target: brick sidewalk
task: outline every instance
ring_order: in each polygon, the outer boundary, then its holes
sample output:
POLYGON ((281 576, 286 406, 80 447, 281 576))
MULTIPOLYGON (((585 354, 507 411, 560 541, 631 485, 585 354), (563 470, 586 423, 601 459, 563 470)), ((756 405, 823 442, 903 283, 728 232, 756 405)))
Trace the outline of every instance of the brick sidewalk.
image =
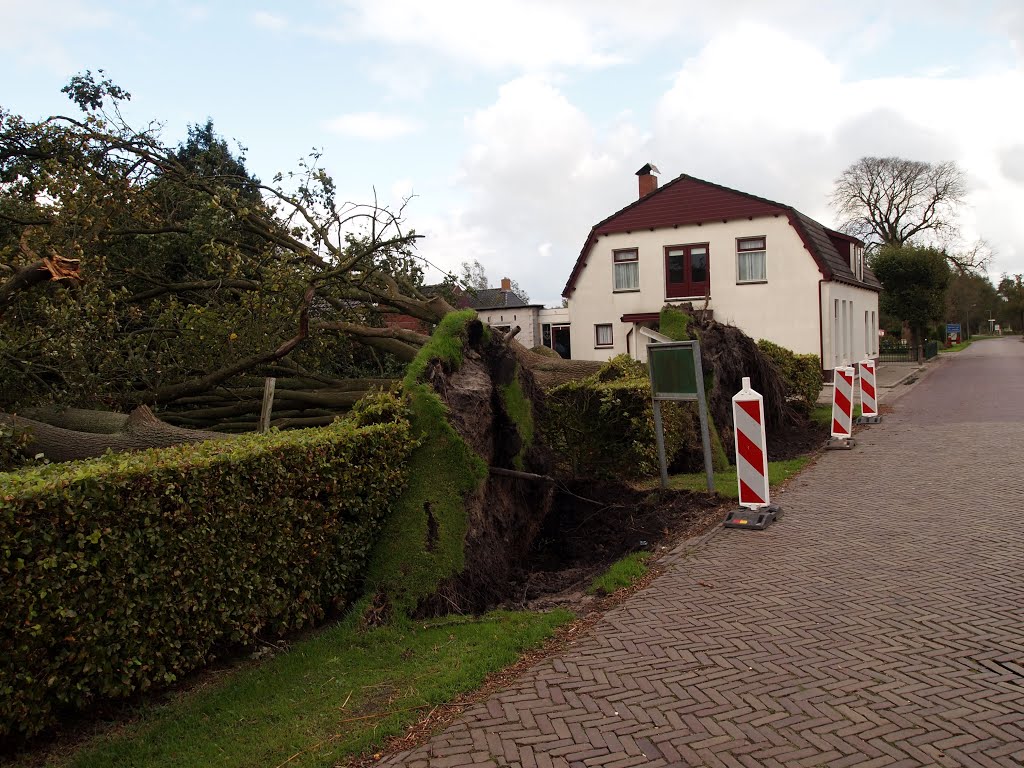
POLYGON ((1009 339, 972 346, 931 373, 904 396, 884 424, 863 430, 854 451, 827 453, 780 497, 786 518, 767 532, 721 531, 695 552, 674 551, 667 560, 668 572, 614 611, 569 651, 534 668, 509 689, 468 711, 460 721, 419 749, 391 757, 383 764, 415 766, 607 766, 1022 766, 1024 759, 1024 477, 1020 470, 1019 447, 1024 441, 1024 379, 1008 379, 1024 373, 1024 343, 1009 339))

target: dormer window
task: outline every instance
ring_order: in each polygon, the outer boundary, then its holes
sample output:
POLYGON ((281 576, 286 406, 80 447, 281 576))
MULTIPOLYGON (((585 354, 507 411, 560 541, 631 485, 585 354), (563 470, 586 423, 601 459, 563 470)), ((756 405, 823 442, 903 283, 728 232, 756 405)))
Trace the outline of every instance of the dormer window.
POLYGON ((856 244, 851 244, 851 258, 850 267, 855 276, 858 281, 863 281, 864 277, 864 250, 863 246, 856 244))

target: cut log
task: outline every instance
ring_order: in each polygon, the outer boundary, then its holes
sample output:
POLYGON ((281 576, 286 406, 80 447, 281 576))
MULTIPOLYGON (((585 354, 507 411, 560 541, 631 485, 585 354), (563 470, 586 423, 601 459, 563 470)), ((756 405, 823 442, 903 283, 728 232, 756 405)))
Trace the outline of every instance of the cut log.
POLYGON ((79 431, 60 428, 43 422, 7 414, 0 414, 0 423, 8 424, 30 433, 30 440, 24 450, 30 455, 41 455, 53 462, 60 462, 99 457, 109 450, 115 452, 135 451, 184 443, 194 443, 212 439, 225 439, 224 435, 213 432, 188 430, 167 424, 157 419, 147 407, 141 406, 130 413, 122 431, 112 433, 100 433, 79 431))

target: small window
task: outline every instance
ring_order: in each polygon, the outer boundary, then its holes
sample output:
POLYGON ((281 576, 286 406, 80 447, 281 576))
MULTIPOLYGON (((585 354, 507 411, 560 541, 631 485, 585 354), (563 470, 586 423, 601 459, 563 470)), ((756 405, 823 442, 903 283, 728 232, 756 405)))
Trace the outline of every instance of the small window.
POLYGON ((609 347, 613 346, 613 333, 611 324, 597 324, 595 327, 595 347, 609 347))
POLYGON ((864 250, 862 246, 856 245, 852 245, 853 259, 853 263, 852 268, 858 281, 863 281, 864 277, 864 250))
POLYGON ((637 249, 613 251, 614 275, 614 291, 639 291, 639 276, 638 253, 637 249))
POLYGON ((760 282, 766 282, 766 237, 755 237, 753 238, 737 238, 737 283, 760 282))

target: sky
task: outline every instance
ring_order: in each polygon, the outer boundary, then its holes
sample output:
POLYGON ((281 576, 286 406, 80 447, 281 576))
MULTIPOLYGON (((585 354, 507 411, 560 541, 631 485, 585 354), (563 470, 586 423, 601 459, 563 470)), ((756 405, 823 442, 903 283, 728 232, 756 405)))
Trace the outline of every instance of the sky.
POLYGON ((637 198, 636 170, 650 161, 660 169, 662 184, 684 173, 788 204, 832 227, 837 223, 827 201, 835 178, 859 157, 893 155, 930 162, 955 161, 965 171, 971 191, 960 220, 964 246, 983 237, 994 251, 990 275, 1024 272, 1024 3, 1019 0, 861 0, 719 0, 715 3, 672 0, 322 0, 302 3, 208 2, 198 0, 0 0, 0 106, 32 120, 73 110, 60 88, 76 73, 99 69, 133 96, 124 114, 136 125, 159 121, 168 144, 182 141, 189 125, 212 119, 218 133, 245 146, 248 169, 266 182, 317 149, 343 200, 405 205, 406 224, 420 233, 419 254, 444 270, 478 259, 495 286, 503 276, 516 280, 535 302, 555 306, 591 226, 637 198))

